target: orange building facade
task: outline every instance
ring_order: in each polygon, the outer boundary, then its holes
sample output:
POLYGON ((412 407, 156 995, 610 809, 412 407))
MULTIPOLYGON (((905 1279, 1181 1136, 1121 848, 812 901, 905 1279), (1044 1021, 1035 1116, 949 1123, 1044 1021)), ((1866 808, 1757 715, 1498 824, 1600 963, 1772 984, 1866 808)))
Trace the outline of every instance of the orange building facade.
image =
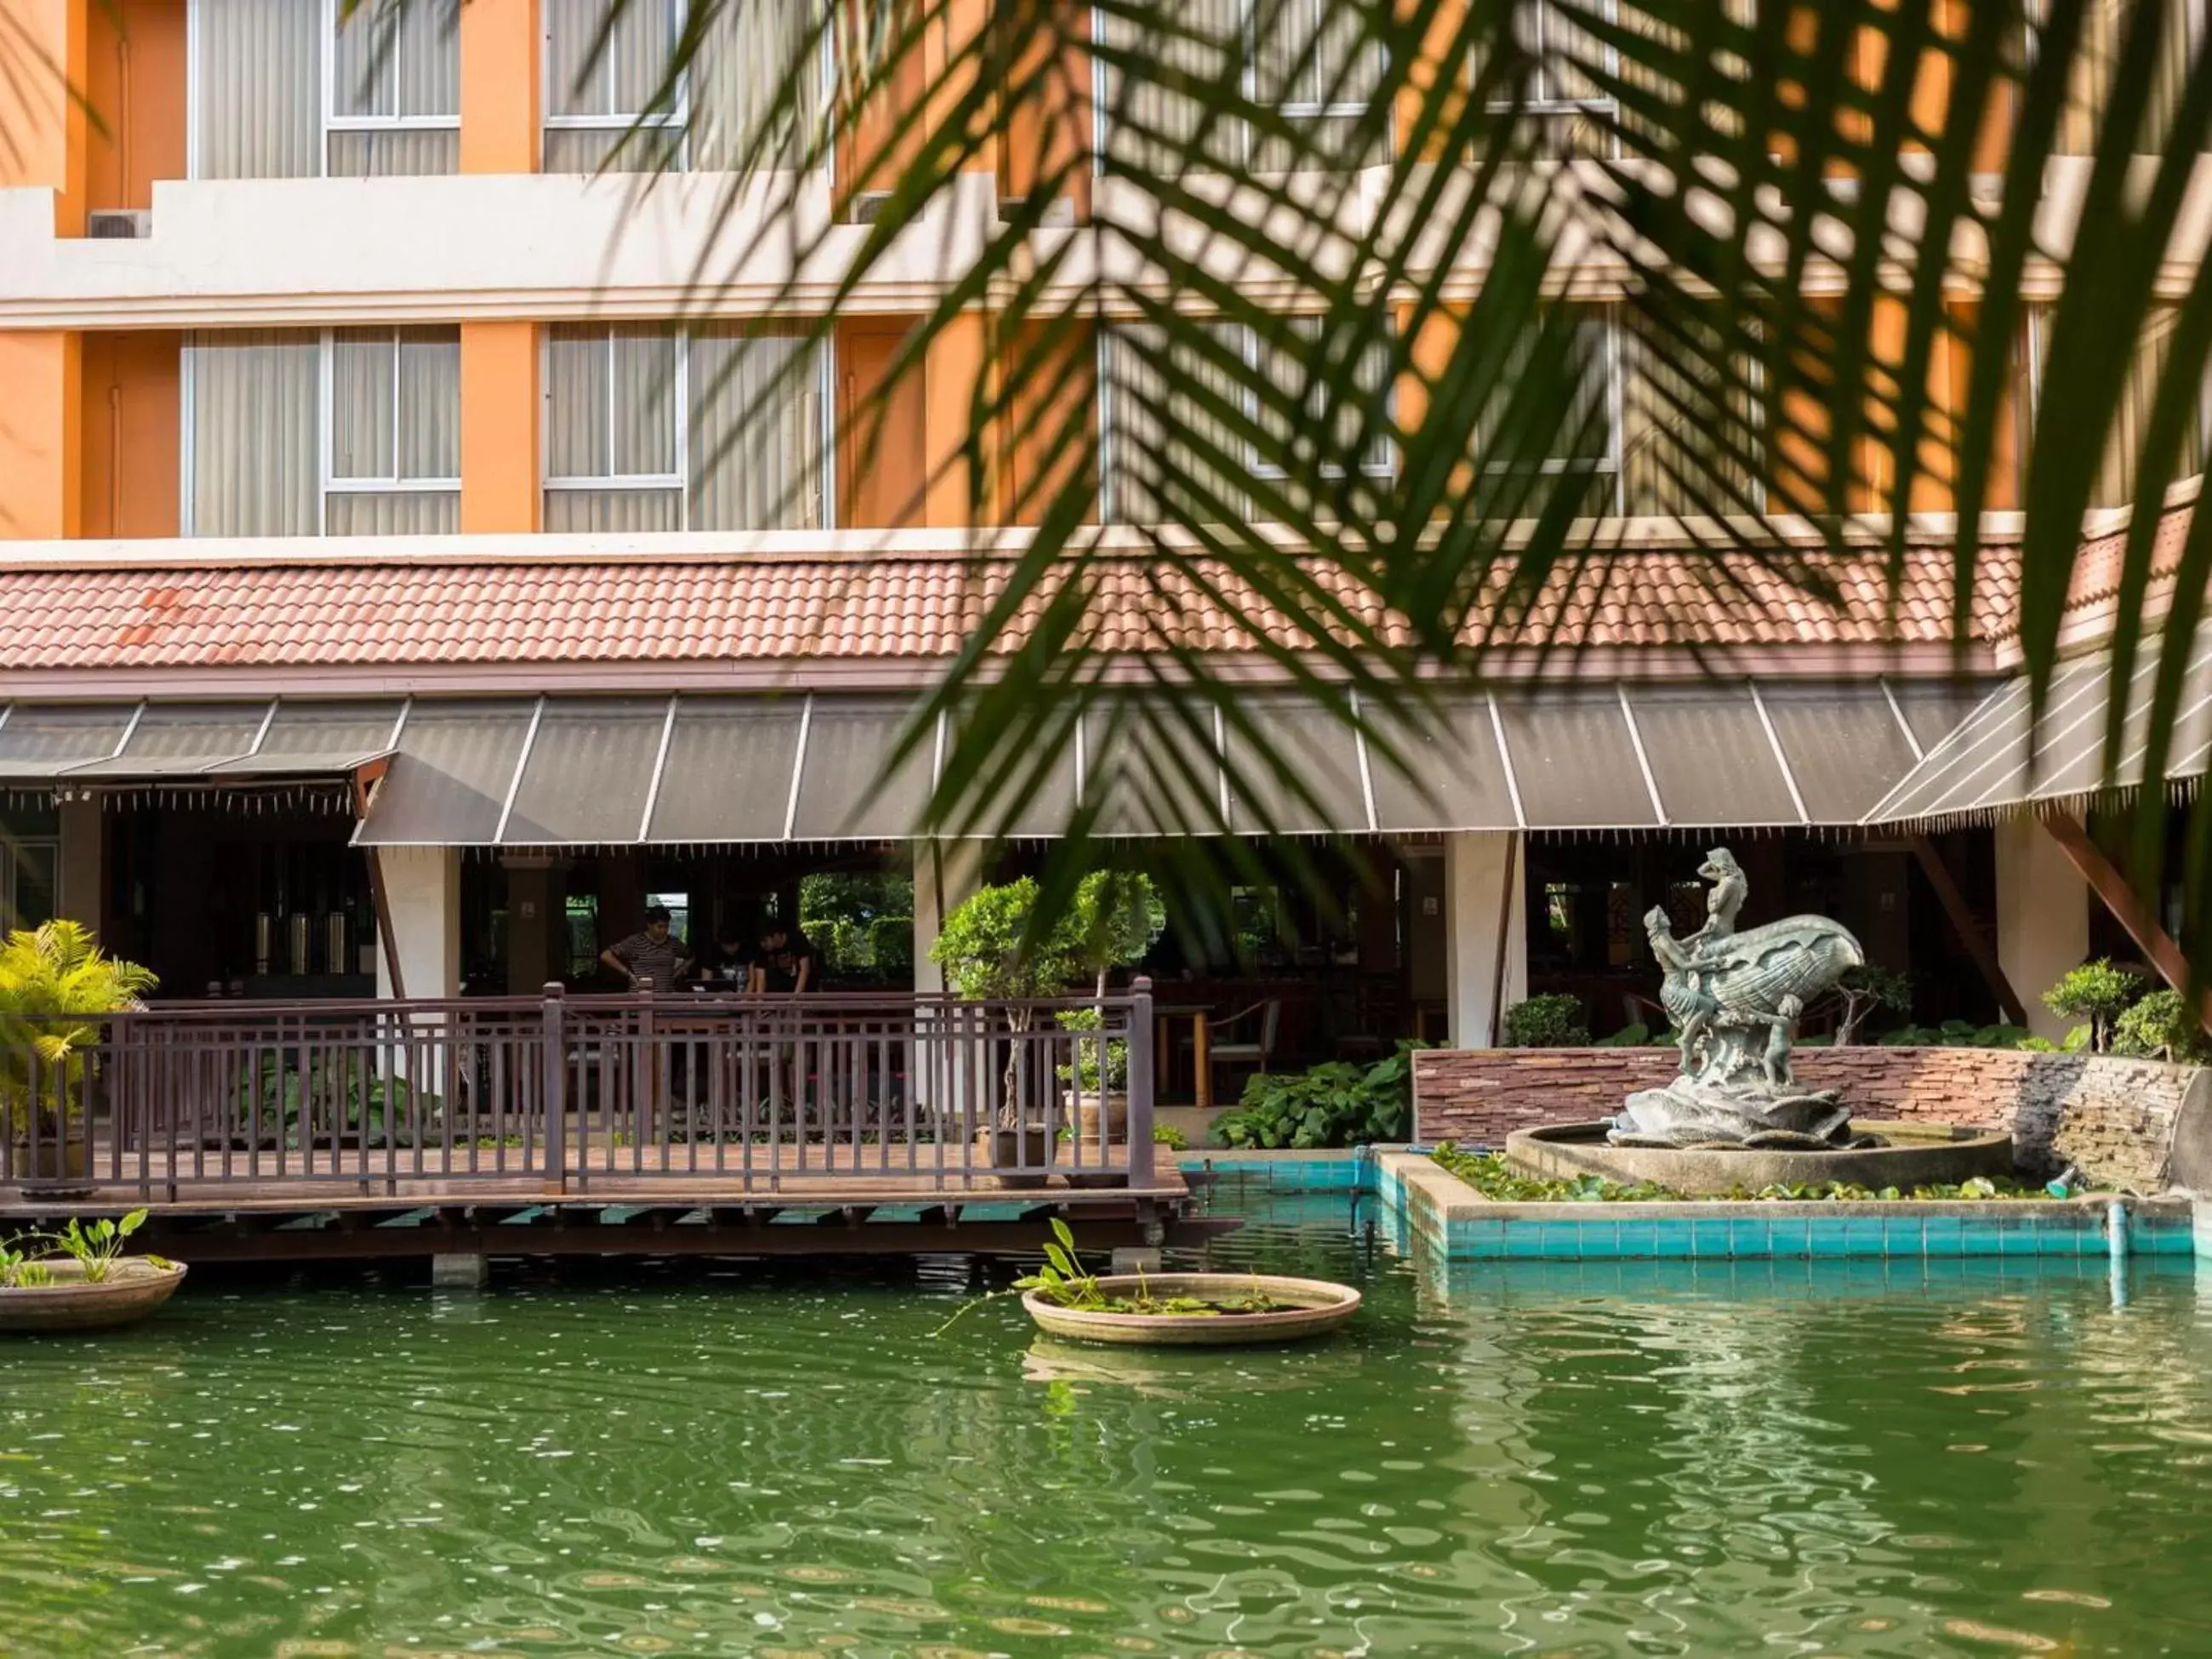
MULTIPOLYGON (((792 902, 808 868, 895 867, 913 883, 915 982, 927 986, 934 919, 979 878, 972 860, 912 843, 888 811, 849 834, 827 802, 866 774, 894 707, 951 659, 963 612, 945 587, 985 573, 1004 525, 976 522, 957 457, 993 336, 985 313, 937 337, 862 454, 854 421, 943 283, 924 253, 878 268, 818 348, 768 305, 788 276, 764 254, 697 310, 689 279, 726 235, 716 167, 757 83, 741 40, 709 53, 656 137, 678 167, 650 191, 599 166, 631 131, 658 39, 648 30, 580 80, 595 8, 579 0, 465 0, 452 28, 433 5, 374 63, 337 28, 331 0, 21 0, 27 35, 55 73, 19 82, 0 179, 0 603, 1 784, 23 799, 12 915, 70 910, 140 950, 173 949, 176 988, 314 977, 445 995, 471 981, 527 989, 591 957, 557 936, 588 888, 592 927, 624 928, 649 894, 689 895, 698 928, 792 902), (734 792, 773 796, 757 823, 665 825, 671 762, 722 767, 704 696, 781 697, 797 748, 734 792), (224 811, 273 799, 237 898, 207 910, 171 891, 234 842, 224 811), (532 777, 576 729, 576 775, 619 808, 531 821, 532 777), (432 775, 472 793, 483 822, 393 823, 432 775), (700 873, 704 847, 752 848, 753 874, 700 873), (806 769, 840 731, 860 758, 825 781, 806 769), (315 917, 315 943, 284 973, 293 915, 315 917), (322 746, 274 749, 303 705, 322 746)), ((1716 641, 1735 653, 1729 712, 1762 747, 1771 811, 1749 827, 1796 848, 1861 822, 1966 713, 1941 583, 1941 480, 1905 504, 1929 520, 1929 609, 1899 623, 1871 590, 1846 592, 1828 614, 1723 615, 1694 599, 1650 624, 1590 623, 1603 739, 1642 775, 1627 805, 1594 807, 1533 783, 1575 739, 1489 693, 1478 761, 1505 782, 1441 817, 1392 808, 1350 750, 1344 834, 1392 895, 1389 909, 1282 968, 1352 967, 1357 1016, 1316 1015, 1316 1042, 1414 1032, 1487 1042, 1506 1003, 1550 981, 1575 989, 1609 1028, 1638 966, 1610 935, 1613 912, 1639 903, 1558 836, 1747 825, 1668 787, 1661 707, 1716 641), (1774 702, 1835 696, 1863 716, 1882 761, 1820 805, 1774 702)), ((2086 888, 2038 839, 2001 828, 1948 854, 1986 878, 1960 901, 1893 837, 1866 839, 1850 863, 1792 852, 1901 957, 1915 948, 2001 967, 1977 997, 2012 1014, 2089 942, 2086 888), (2018 895, 2062 891, 2037 928, 2017 920, 2018 895)), ((1673 558, 1666 468, 1650 465, 1606 272, 1566 273, 1612 380, 1612 425, 1589 465, 1626 560, 1673 558)), ((992 218, 1034 166, 1018 132, 959 204, 992 218)), ((1115 477, 1110 409, 1092 419, 1107 525, 1141 514, 1143 492, 1115 477)), ((1975 617, 1973 674, 2002 672, 2006 621, 1975 617)), ((1014 447, 1000 458, 999 501, 1051 462, 1014 447)), ((1933 366, 1947 407, 1966 379, 1958 352, 1933 366)), ((1667 856, 1656 841, 1635 881, 1663 890, 1667 856)), ((1133 627, 1158 630, 1157 601, 1132 591, 1133 627)), ((1571 149, 1576 99, 1562 88, 1555 115, 1571 149)), ((2032 330, 2018 395, 2033 404, 2032 330)))

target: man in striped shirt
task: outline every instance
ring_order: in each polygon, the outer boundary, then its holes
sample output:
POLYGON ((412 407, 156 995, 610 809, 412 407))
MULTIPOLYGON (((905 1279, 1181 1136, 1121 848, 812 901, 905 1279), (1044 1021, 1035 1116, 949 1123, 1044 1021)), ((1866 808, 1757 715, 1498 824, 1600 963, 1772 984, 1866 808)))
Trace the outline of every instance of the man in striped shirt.
POLYGON ((632 988, 649 988, 656 992, 673 991, 689 963, 683 941, 672 936, 671 912, 663 906, 655 905, 647 909, 643 930, 625 939, 602 952, 601 961, 626 976, 632 988))

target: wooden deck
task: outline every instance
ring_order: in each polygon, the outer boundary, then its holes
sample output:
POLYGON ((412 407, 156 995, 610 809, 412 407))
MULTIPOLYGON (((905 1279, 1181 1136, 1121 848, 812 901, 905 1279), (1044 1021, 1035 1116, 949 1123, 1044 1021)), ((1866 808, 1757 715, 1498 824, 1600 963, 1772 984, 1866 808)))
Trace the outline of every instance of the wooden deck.
POLYGON ((756 1165, 751 1182, 705 1172, 605 1168, 570 1172, 566 1190, 551 1190, 535 1175, 303 1180, 299 1173, 263 1182, 236 1176, 216 1189, 187 1185, 145 1195, 137 1184, 93 1184, 58 1192, 0 1188, 0 1235, 144 1207, 150 1215, 137 1242, 156 1251, 200 1262, 424 1257, 441 1255, 522 1255, 703 1254, 726 1256, 1035 1253, 1054 1217, 1066 1220, 1085 1250, 1190 1245, 1236 1226, 1234 1219, 1204 1215, 1173 1160, 1164 1158, 1144 1187, 1072 1186, 1057 1176, 1040 1185, 1010 1185, 984 1176, 964 1186, 921 1172, 822 1170, 819 1147, 804 1169, 789 1146, 774 1173, 756 1165))
POLYGON ((1141 981, 1127 996, 987 1004, 926 995, 569 998, 554 986, 540 999, 164 1006, 107 1016, 69 1069, 44 1063, 35 1046, 14 1057, 23 1080, 0 1085, 0 1233, 143 1206, 153 1213, 149 1237, 188 1259, 687 1250, 732 1253, 1033 1249, 1058 1216, 1094 1247, 1161 1243, 1218 1226, 1195 1214, 1188 1185, 1152 1141, 1150 998, 1141 981), (1101 1093, 1101 1056, 1126 1051, 1127 1095, 1101 1093))

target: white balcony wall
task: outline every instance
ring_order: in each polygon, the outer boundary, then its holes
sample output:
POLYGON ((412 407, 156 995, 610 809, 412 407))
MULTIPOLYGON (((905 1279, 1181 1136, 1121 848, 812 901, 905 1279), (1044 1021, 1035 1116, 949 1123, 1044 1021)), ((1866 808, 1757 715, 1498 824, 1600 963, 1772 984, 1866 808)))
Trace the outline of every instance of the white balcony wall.
MULTIPOLYGON (((0 190, 0 327, 227 327, 513 318, 667 316, 702 278, 720 289, 711 307, 717 314, 802 313, 824 307, 867 227, 831 223, 829 181, 807 179, 795 216, 776 222, 768 185, 756 184, 725 217, 733 176, 692 173, 651 180, 546 174, 181 181, 155 185, 151 236, 134 240, 56 237, 50 190, 0 190), (803 269, 794 250, 819 238, 803 269)), ((981 173, 942 201, 879 266, 854 310, 911 311, 928 306, 972 261, 996 214, 994 181, 981 173)))

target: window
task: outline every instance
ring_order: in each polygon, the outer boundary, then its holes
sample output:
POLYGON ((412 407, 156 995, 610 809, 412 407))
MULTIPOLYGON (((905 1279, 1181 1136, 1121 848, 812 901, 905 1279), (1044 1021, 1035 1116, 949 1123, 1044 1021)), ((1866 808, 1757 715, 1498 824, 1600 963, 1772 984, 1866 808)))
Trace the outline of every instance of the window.
POLYGON ((0 932, 37 928, 56 915, 59 842, 52 836, 20 836, 10 834, 0 836, 0 932))
MULTIPOLYGON (((2068 94, 2052 143, 2055 153, 2087 155, 2095 153, 2098 131, 2108 112, 2111 82, 2123 50, 2126 29, 2136 8, 2132 0, 2087 0, 2068 94)), ((2201 5, 2194 0, 2172 0, 2163 14, 2164 33, 2136 137, 2136 154, 2161 154, 2186 90, 2192 52, 2198 48, 2202 33, 2201 5)), ((2027 27, 2030 55, 2049 0, 2028 0, 2027 27)))
POLYGON ((1577 307, 1561 317, 1562 331, 1545 341, 1535 335, 1516 343, 1508 358, 1508 369, 1493 381, 1491 403, 1477 418, 1472 447, 1475 463, 1492 482, 1484 514, 1509 519, 1534 516, 1558 487, 1531 483, 1537 477, 1583 476, 1589 480, 1583 512, 1590 516, 1611 516, 1622 511, 1620 491, 1622 366, 1610 307, 1577 307), (1564 404, 1543 394, 1543 386, 1562 374, 1571 392, 1564 404), (1560 354, 1558 365, 1532 374, 1540 349, 1560 354))
POLYGON ((562 325, 549 330, 546 349, 545 528, 550 531, 661 531, 825 527, 830 520, 827 477, 830 354, 794 337, 736 327, 680 331, 650 326, 562 325))
MULTIPOLYGON (((1654 324, 1642 322, 1620 331, 1622 510, 1631 516, 1755 514, 1765 511, 1765 480, 1769 472, 1759 389, 1761 367, 1747 349, 1730 353, 1731 367, 1725 377, 1702 363, 1694 374, 1665 359, 1652 343, 1654 324)), ((1690 352, 1707 360, 1719 354, 1722 343, 1703 318, 1685 319, 1683 337, 1666 358, 1677 358, 1690 352)))
POLYGON ((459 345, 458 330, 431 328, 325 331, 244 331, 188 336, 184 354, 185 534, 203 536, 453 533, 459 523, 459 345))
MULTIPOLYGON (((1525 0, 1513 10, 1511 23, 1515 42, 1532 62, 1525 82, 1518 90, 1522 114, 1539 125, 1539 149, 1546 155, 1607 157, 1618 153, 1608 124, 1619 115, 1618 104, 1591 76, 1585 66, 1595 63, 1617 73, 1620 65, 1617 50, 1603 46, 1551 0, 1525 0)), ((1583 0, 1588 9, 1608 20, 1618 21, 1615 0, 1583 0)), ((1488 106, 1495 111, 1511 110, 1516 100, 1510 91, 1493 94, 1488 106)), ((1479 58, 1470 64, 1471 79, 1480 85, 1485 67, 1479 58)))
POLYGON ((1208 348, 1179 339, 1170 347, 1162 330, 1151 325, 1111 326, 1102 331, 1102 515, 1106 522, 1153 524, 1169 516, 1164 503, 1174 502, 1177 517, 1200 522, 1224 522, 1253 516, 1251 479, 1341 478, 1346 471, 1341 458, 1357 452, 1358 472, 1387 477, 1394 466, 1389 425, 1392 351, 1388 341, 1370 343, 1359 353, 1352 395, 1337 400, 1329 431, 1331 370, 1311 363, 1310 354, 1323 338, 1322 319, 1287 319, 1287 338, 1263 341, 1244 325, 1221 324, 1207 330, 1208 348), (1283 387, 1307 385, 1312 422, 1298 431, 1285 425, 1272 405, 1263 409, 1256 389, 1264 380, 1283 387), (1238 459, 1233 472, 1220 473, 1210 459, 1224 453, 1238 459), (1185 441, 1183 434, 1201 434, 1200 443, 1185 441))
MULTIPOLYGON (((669 85, 671 59, 684 29, 689 0, 629 0, 606 32, 611 0, 543 0, 545 108, 543 164, 545 172, 591 173, 611 165, 619 170, 730 171, 742 165, 765 119, 788 119, 792 112, 775 112, 791 63, 815 25, 807 0, 735 0, 714 11, 690 64, 669 85)), ((829 75, 825 60, 818 78, 804 87, 797 115, 802 128, 812 123, 829 75)))
MULTIPOLYGON (((1146 43, 1164 55, 1165 67, 1200 85, 1237 76, 1247 100, 1272 109, 1317 147, 1329 167, 1350 167, 1383 159, 1361 151, 1358 134, 1382 76, 1382 47, 1364 38, 1365 13, 1325 0, 1195 0, 1164 13, 1159 38, 1146 43)), ((1099 89, 1102 107, 1111 112, 1110 152, 1135 167, 1155 169, 1176 164, 1206 121, 1205 95, 1176 90, 1158 74, 1125 92, 1114 71, 1101 64, 1099 89)), ((1208 132, 1206 153, 1218 166, 1265 173, 1286 171, 1294 161, 1289 143, 1273 134, 1254 134, 1244 121, 1216 119, 1208 132)))
POLYGON ((191 174, 196 179, 452 173, 459 164, 459 40, 455 0, 415 0, 404 6, 363 6, 341 27, 338 0, 192 0, 189 19, 191 174))
MULTIPOLYGON (((2157 307, 2138 346, 2120 398, 2089 505, 2096 508, 2129 506, 2134 502, 2140 452, 2171 351, 2171 336, 2179 319, 2173 307, 2157 307)), ((2017 404, 2024 419, 2018 449, 2024 470, 2033 421, 2040 407, 2043 362, 2049 348, 2052 313, 2048 305, 2028 306, 2021 356, 2027 394, 2017 404)), ((2191 418, 2184 434, 2174 475, 2176 482, 2203 472, 2207 459, 2205 389, 2200 388, 2191 418)))

